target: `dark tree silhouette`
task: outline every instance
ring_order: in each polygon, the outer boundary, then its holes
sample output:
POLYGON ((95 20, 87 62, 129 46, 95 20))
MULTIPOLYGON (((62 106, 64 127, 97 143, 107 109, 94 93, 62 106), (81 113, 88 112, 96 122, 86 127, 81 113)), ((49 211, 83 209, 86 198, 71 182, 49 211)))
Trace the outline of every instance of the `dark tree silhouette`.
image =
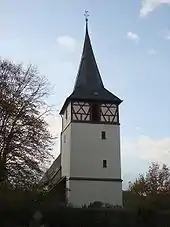
POLYGON ((43 172, 42 168, 45 163, 49 161, 52 156, 50 152, 53 144, 53 139, 48 129, 48 125, 45 120, 45 116, 49 110, 48 106, 45 100, 49 93, 48 84, 45 78, 40 76, 36 68, 30 65, 29 67, 25 68, 20 64, 14 64, 13 62, 0 60, 0 182, 9 182, 14 186, 27 187, 27 188, 36 183, 41 176, 43 172))

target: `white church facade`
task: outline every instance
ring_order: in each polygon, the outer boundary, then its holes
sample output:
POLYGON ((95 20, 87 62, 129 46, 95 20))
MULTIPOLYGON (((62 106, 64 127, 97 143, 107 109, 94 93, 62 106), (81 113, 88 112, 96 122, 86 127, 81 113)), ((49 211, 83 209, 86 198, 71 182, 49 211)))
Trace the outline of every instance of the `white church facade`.
POLYGON ((82 55, 77 76, 72 94, 67 97, 61 109, 60 114, 62 118, 62 125, 60 154, 48 171, 56 180, 54 181, 56 185, 63 179, 65 179, 65 186, 68 190, 67 195, 68 202, 77 207, 97 201, 113 205, 122 205, 122 191, 121 168, 120 135, 119 106, 122 101, 120 99, 105 88, 94 56, 88 31, 88 22, 86 18, 86 27, 85 38, 82 55))

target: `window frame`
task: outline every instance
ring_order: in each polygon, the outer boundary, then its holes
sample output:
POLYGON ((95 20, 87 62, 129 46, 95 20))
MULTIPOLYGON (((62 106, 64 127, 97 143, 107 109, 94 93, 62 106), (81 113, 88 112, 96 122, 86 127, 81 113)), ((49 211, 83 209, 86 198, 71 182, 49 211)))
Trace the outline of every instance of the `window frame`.
POLYGON ((103 168, 107 168, 108 164, 107 166, 107 160, 105 160, 107 159, 103 160, 103 168))
POLYGON ((106 140, 106 131, 101 131, 101 138, 102 140, 106 140))

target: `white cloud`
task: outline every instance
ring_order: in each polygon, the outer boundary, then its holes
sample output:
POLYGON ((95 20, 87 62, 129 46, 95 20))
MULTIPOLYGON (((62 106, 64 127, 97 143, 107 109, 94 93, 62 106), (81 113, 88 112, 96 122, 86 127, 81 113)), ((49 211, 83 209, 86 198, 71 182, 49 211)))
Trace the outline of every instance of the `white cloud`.
POLYGON ((155 55, 156 54, 156 50, 152 49, 150 49, 149 51, 148 49, 148 54, 151 55, 155 55))
POLYGON ((61 124, 61 119, 56 110, 56 113, 52 114, 49 115, 45 117, 45 119, 49 125, 49 129, 53 136, 56 137, 57 137, 54 142, 53 154, 55 158, 59 155, 60 149, 60 140, 61 124))
POLYGON ((137 131, 140 131, 141 129, 140 125, 139 127, 138 125, 136 128, 137 131))
POLYGON ((136 33, 128 32, 127 34, 127 38, 136 42, 136 44, 138 44, 140 39, 139 37, 136 33))
POLYGON ((153 11, 162 4, 169 4, 170 6, 170 0, 141 0, 141 4, 140 15, 142 17, 144 17, 149 13, 153 11))
POLYGON ((166 29, 163 29, 158 32, 158 36, 160 36, 160 37, 169 41, 170 39, 170 29, 168 28, 164 28, 166 29))
POLYGON ((72 52, 74 51, 76 46, 76 42, 75 39, 69 36, 61 36, 57 38, 57 43, 63 48, 67 51, 72 52))
POLYGON ((141 136, 138 141, 137 144, 137 151, 139 155, 140 158, 146 160, 150 161, 159 162, 167 164, 169 164, 170 158, 170 138, 165 138, 154 140, 147 136, 141 136))
POLYGON ((168 33, 166 36, 166 40, 170 40, 170 31, 166 32, 168 33))
POLYGON ((170 138, 165 138, 155 139, 151 138, 148 136, 142 136, 142 135, 135 139, 124 137, 123 136, 121 148, 122 147, 121 151, 122 161, 122 172, 124 183, 124 188, 127 188, 128 184, 129 181, 133 181, 140 173, 145 173, 148 169, 149 165, 153 162, 157 162, 161 164, 166 164, 170 167, 170 138))
POLYGON ((134 160, 147 161, 148 163, 155 162, 159 162, 164 163, 169 165, 170 161, 170 138, 167 138, 153 139, 148 136, 140 135, 136 140, 128 138, 124 139, 122 142, 122 155, 126 162, 127 157, 131 159, 133 157, 134 160))

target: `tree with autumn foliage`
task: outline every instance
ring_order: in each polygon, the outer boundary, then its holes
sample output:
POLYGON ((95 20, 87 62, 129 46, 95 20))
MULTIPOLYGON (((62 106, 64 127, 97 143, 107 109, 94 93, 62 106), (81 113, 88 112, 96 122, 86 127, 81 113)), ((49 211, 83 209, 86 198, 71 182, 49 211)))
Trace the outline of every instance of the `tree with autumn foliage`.
POLYGON ((152 163, 149 167, 148 172, 145 174, 140 174, 136 180, 132 183, 131 181, 129 185, 129 189, 132 193, 133 192, 138 195, 145 195, 143 196, 152 195, 169 193, 170 191, 170 169, 164 164, 163 163, 162 167, 157 163, 152 163))
POLYGON ((0 60, 0 182, 7 182, 13 186, 26 187, 28 188, 38 182, 43 173, 43 166, 52 158, 51 151, 53 143, 53 138, 49 131, 47 123, 45 119, 46 114, 49 114, 49 109, 46 100, 49 94, 49 87, 46 79, 39 74, 35 67, 31 66, 25 67, 21 64, 15 64, 12 62, 5 60, 0 60))
POLYGON ((144 174, 139 174, 139 175, 134 182, 130 182, 129 184, 129 188, 128 190, 124 192, 124 203, 128 206, 137 207, 142 206, 158 210, 170 209, 170 169, 167 165, 163 164, 162 166, 157 163, 152 163, 149 167, 147 172, 144 174))

